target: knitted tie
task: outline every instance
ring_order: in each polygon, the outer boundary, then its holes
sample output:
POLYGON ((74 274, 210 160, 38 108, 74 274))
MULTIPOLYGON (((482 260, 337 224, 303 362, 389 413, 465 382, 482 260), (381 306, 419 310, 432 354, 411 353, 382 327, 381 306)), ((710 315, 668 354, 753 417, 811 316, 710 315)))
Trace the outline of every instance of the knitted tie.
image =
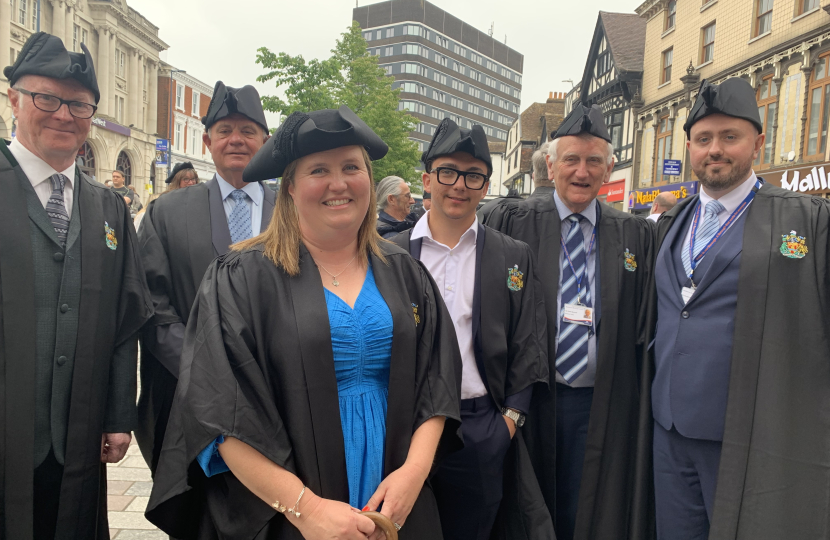
MULTIPOLYGON (((712 239, 720 228, 720 224, 718 218, 718 214, 726 209, 723 204, 716 200, 712 200, 706 204, 704 216, 702 221, 698 226, 695 232, 694 245, 693 249, 694 253, 694 257, 697 257, 700 253, 712 239)), ((682 250, 681 256, 685 271, 687 276, 692 274, 691 261, 688 246, 684 246, 682 250)))
POLYGON ((235 201, 236 205, 231 213, 229 220, 229 226, 232 243, 234 243, 251 238, 252 234, 251 215, 250 208, 246 201, 248 195, 243 191, 238 189, 231 192, 231 196, 235 201))
MULTIPOLYGON (((565 243, 573 268, 567 262, 567 257, 562 269, 561 302, 560 309, 564 310, 565 304, 576 304, 578 295, 577 277, 582 277, 581 287, 582 293, 580 300, 585 306, 592 306, 586 270, 587 258, 580 222, 584 217, 579 214, 573 214, 566 219, 571 223, 565 243)), ((561 328, 556 355, 556 369, 569 385, 586 370, 588 361, 588 341, 592 327, 578 324, 561 324, 561 328)))
POLYGON ((56 232, 61 245, 65 246, 68 233, 70 219, 66 210, 64 202, 64 189, 67 178, 61 174, 53 174, 50 179, 53 189, 45 207, 47 213, 56 232))

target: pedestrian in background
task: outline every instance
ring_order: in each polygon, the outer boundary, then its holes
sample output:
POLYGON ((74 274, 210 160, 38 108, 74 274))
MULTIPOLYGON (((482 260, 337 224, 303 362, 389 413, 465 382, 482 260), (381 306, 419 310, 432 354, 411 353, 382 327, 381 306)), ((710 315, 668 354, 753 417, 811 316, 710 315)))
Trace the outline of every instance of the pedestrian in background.
POLYGON ((652 372, 644 362, 647 343, 644 338, 647 289, 651 270, 653 231, 645 219, 622 212, 595 200, 601 187, 608 182, 614 166, 612 141, 599 108, 578 105, 565 119, 551 141, 547 157, 556 188, 552 197, 540 197, 495 209, 487 224, 527 243, 536 256, 537 274, 541 277, 548 324, 548 357, 555 382, 548 391, 536 391, 524 434, 559 540, 647 539, 653 517, 651 510, 650 455, 647 388, 652 372))
POLYGON ((535 187, 534 191, 527 199, 551 196, 554 190, 554 182, 550 177, 551 169, 548 165, 547 158, 550 142, 546 142, 540 146, 540 148, 533 153, 531 160, 533 168, 532 179, 535 187))
POLYGON ((672 209, 677 203, 677 199, 673 192, 668 191, 658 194, 652 204, 651 212, 647 219, 656 222, 662 214, 672 209))
POLYGON ((501 519, 495 538, 539 540, 554 539, 553 525, 527 455, 520 429, 529 411, 534 385, 547 386, 546 325, 539 285, 528 246, 477 222, 475 209, 487 191, 492 165, 486 135, 480 124, 464 130, 449 118, 443 120, 423 157, 423 186, 435 195, 435 206, 409 231, 397 235, 391 240, 423 263, 437 283, 451 316, 462 357, 461 409, 464 449, 448 456, 432 480, 445 539, 462 540, 489 540, 501 507, 501 519), (504 495, 504 486, 520 486, 504 495))
POLYGON ((131 219, 122 198, 80 172, 74 161, 87 136, 100 96, 91 55, 83 43, 80 53, 68 52, 60 38, 39 31, 29 38, 12 65, 3 71, 10 84, 8 95, 18 127, 10 147, 0 143, 0 355, 2 426, 0 491, 0 538, 50 540, 59 532, 60 538, 101 538, 108 535, 105 463, 116 463, 125 456, 136 421, 136 334, 152 314, 152 303, 144 280, 131 219))
POLYGON ((691 165, 701 184, 700 192, 664 214, 657 226, 659 252, 655 268, 656 304, 651 312, 656 370, 652 391, 654 426, 654 476, 658 539, 767 540, 786 538, 827 538, 830 530, 830 469, 827 464, 830 453, 830 325, 830 205, 828 201, 779 188, 758 178, 752 168, 766 141, 753 87, 742 78, 729 78, 719 85, 703 82, 684 126, 691 165))
POLYGON ((226 538, 270 538, 283 540, 347 538, 383 539, 382 533, 355 509, 377 509, 399 527, 401 540, 441 539, 441 529, 433 491, 424 483, 443 455, 460 447, 458 398, 461 364, 453 327, 436 286, 422 266, 393 244, 381 240, 375 229, 375 198, 370 161, 384 157, 389 147, 346 106, 337 109, 292 114, 254 158, 243 175, 248 181, 282 177, 277 210, 266 233, 235 246, 232 252, 214 261, 205 276, 188 325, 178 391, 146 516, 173 536, 203 539, 226 538))
POLYGON ((191 162, 183 162, 176 165, 166 179, 165 182, 168 186, 166 192, 173 191, 182 188, 188 187, 199 183, 199 178, 197 173, 191 162))
MULTIPOLYGON (((149 207, 139 231, 140 248, 146 272, 146 280, 153 297, 156 312, 152 322, 142 335, 141 392, 139 400, 139 427, 136 434, 141 451, 151 470, 155 471, 179 374, 179 364, 185 329, 201 279, 213 259, 228 252, 230 245, 257 235, 266 229, 273 213, 276 194, 258 182, 245 183, 241 174, 254 155, 268 138, 268 129, 259 94, 251 85, 240 88, 226 87, 222 81, 217 81, 206 116, 201 119, 205 127, 203 141, 208 148, 217 171, 211 181, 166 193, 149 207)), ((176 173, 183 176, 196 173, 186 168, 176 173)))
POLYGON ((414 226, 415 220, 409 219, 408 215, 412 206, 415 202, 409 187, 402 178, 395 176, 388 176, 379 182, 377 188, 377 207, 378 211, 377 230, 381 237, 388 239, 403 231, 410 229, 414 226))

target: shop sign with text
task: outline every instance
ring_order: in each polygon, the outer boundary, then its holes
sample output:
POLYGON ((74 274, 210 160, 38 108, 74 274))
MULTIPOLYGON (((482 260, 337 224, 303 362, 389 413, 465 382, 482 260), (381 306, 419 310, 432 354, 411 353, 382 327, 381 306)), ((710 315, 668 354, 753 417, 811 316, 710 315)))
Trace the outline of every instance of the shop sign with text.
POLYGON ((654 200, 660 193, 669 191, 673 193, 679 201, 683 200, 696 194, 698 189, 698 182, 693 181, 654 187, 654 188, 634 190, 629 193, 629 209, 638 210, 650 208, 654 200))
POLYGON ((802 193, 820 193, 830 191, 830 174, 826 169, 828 163, 820 163, 799 168, 787 169, 783 171, 759 173, 764 179, 778 185, 784 189, 802 193))

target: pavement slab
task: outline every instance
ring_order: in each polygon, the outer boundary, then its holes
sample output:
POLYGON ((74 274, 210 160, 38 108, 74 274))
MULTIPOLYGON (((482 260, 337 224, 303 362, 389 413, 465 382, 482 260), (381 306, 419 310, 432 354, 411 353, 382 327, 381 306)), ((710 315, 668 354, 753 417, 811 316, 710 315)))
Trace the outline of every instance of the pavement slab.
POLYGON ((144 514, 153 485, 149 469, 141 456, 134 437, 126 456, 120 463, 107 465, 107 496, 110 536, 111 540, 168 540, 168 537, 145 518, 144 514))

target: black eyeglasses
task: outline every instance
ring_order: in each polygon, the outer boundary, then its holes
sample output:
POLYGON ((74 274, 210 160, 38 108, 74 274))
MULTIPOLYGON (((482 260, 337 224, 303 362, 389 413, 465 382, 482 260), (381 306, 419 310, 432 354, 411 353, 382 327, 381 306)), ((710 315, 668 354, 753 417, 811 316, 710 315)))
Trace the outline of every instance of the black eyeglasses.
POLYGON ((478 190, 482 189, 488 180, 488 176, 477 172, 466 172, 447 167, 436 167, 432 172, 436 173, 437 179, 440 184, 447 185, 454 185, 457 181, 459 176, 463 176, 465 185, 468 189, 478 190))
POLYGON ((62 105, 66 104, 72 116, 79 119, 90 119, 95 113, 98 107, 84 102, 64 100, 55 96, 49 94, 32 92, 18 87, 16 90, 21 93, 32 97, 33 103, 37 108, 45 112, 55 112, 59 110, 62 105))

